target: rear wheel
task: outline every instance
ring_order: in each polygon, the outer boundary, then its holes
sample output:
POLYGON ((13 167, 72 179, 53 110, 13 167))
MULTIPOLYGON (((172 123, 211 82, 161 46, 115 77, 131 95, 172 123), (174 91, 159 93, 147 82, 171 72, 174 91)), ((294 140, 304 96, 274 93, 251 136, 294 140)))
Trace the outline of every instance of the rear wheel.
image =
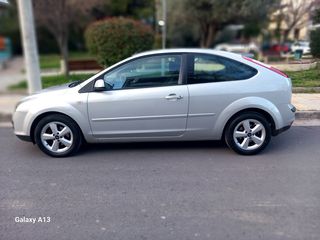
POLYGON ((227 127, 225 133, 225 140, 228 146, 236 152, 245 155, 252 155, 258 153, 266 147, 270 141, 271 137, 271 129, 270 125, 267 121, 264 116, 258 113, 250 112, 241 115, 233 119, 227 127))
POLYGON ((56 157, 64 157, 69 156, 76 153, 79 149, 82 143, 82 135, 79 128, 75 122, 70 118, 66 116, 58 114, 54 114, 45 117, 39 121, 35 129, 35 141, 39 148, 45 153, 51 156, 56 157))

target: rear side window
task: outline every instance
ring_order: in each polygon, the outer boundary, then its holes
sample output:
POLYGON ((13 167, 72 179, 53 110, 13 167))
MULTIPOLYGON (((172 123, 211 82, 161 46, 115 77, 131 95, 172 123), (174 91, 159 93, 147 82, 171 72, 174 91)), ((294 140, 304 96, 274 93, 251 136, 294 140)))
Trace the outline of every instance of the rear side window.
POLYGON ((244 80, 252 77, 257 74, 257 70, 247 65, 237 61, 223 57, 203 54, 197 55, 190 55, 188 61, 188 84, 194 84, 216 82, 231 81, 240 80, 244 80))

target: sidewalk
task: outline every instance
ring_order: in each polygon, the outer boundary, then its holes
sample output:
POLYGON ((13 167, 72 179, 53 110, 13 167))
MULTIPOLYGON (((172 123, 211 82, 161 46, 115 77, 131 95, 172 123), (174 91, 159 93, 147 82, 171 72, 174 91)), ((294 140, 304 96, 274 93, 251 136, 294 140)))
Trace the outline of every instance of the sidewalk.
POLYGON ((299 93, 295 93, 297 94, 293 94, 292 103, 299 111, 320 111, 320 94, 311 94, 299 93))
POLYGON ((9 85, 15 84, 20 82, 25 79, 26 79, 24 69, 24 61, 22 57, 15 57, 7 63, 7 68, 3 69, 0 70, 0 92, 3 93, 7 92, 7 89, 9 85))
MULTIPOLYGON (((297 109, 296 118, 299 119, 320 119, 320 94, 293 94, 292 102, 297 109)), ((16 104, 25 95, 13 94, 2 94, 0 97, 0 122, 10 121, 12 112, 13 112, 16 104)))

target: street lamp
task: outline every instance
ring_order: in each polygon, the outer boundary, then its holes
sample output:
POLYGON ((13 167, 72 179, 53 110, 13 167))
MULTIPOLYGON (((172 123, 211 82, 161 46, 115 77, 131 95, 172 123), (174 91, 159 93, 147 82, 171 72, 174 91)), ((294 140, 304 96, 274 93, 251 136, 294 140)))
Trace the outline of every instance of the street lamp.
POLYGON ((162 19, 158 21, 158 25, 162 28, 162 48, 165 49, 166 47, 166 39, 167 23, 167 17, 166 0, 162 0, 162 19))
POLYGON ((163 20, 159 20, 158 23, 159 26, 163 27, 165 25, 165 21, 163 20))

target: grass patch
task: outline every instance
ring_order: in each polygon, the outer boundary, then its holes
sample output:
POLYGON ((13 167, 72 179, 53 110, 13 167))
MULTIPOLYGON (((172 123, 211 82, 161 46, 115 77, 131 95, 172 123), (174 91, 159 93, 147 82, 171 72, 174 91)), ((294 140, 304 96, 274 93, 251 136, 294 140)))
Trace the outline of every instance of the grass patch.
MULTIPOLYGON (((62 84, 78 80, 83 80, 87 79, 93 75, 91 74, 78 74, 76 75, 71 75, 68 77, 63 76, 65 75, 50 76, 42 77, 42 84, 43 88, 47 88, 53 86, 62 84)), ((22 90, 27 89, 27 85, 28 86, 26 81, 22 81, 18 83, 10 86, 9 86, 8 90, 22 90)))
POLYGON ((293 87, 320 87, 320 69, 312 69, 310 70, 294 72, 285 72, 288 74, 292 81, 293 85, 293 87))
POLYGON ((11 85, 7 88, 10 90, 16 90, 27 89, 27 85, 28 86, 26 81, 22 81, 16 84, 12 85, 11 85))
MULTIPOLYGON (((61 59, 59 54, 46 54, 44 55, 40 55, 40 68, 43 69, 59 69, 60 67, 60 59, 61 59)), ((87 59, 93 59, 94 57, 87 52, 71 52, 69 55, 69 60, 73 60, 78 59, 76 60, 87 59)))
POLYGON ((60 56, 55 54, 50 54, 46 55, 40 55, 40 68, 43 69, 53 69, 60 68, 60 56))

